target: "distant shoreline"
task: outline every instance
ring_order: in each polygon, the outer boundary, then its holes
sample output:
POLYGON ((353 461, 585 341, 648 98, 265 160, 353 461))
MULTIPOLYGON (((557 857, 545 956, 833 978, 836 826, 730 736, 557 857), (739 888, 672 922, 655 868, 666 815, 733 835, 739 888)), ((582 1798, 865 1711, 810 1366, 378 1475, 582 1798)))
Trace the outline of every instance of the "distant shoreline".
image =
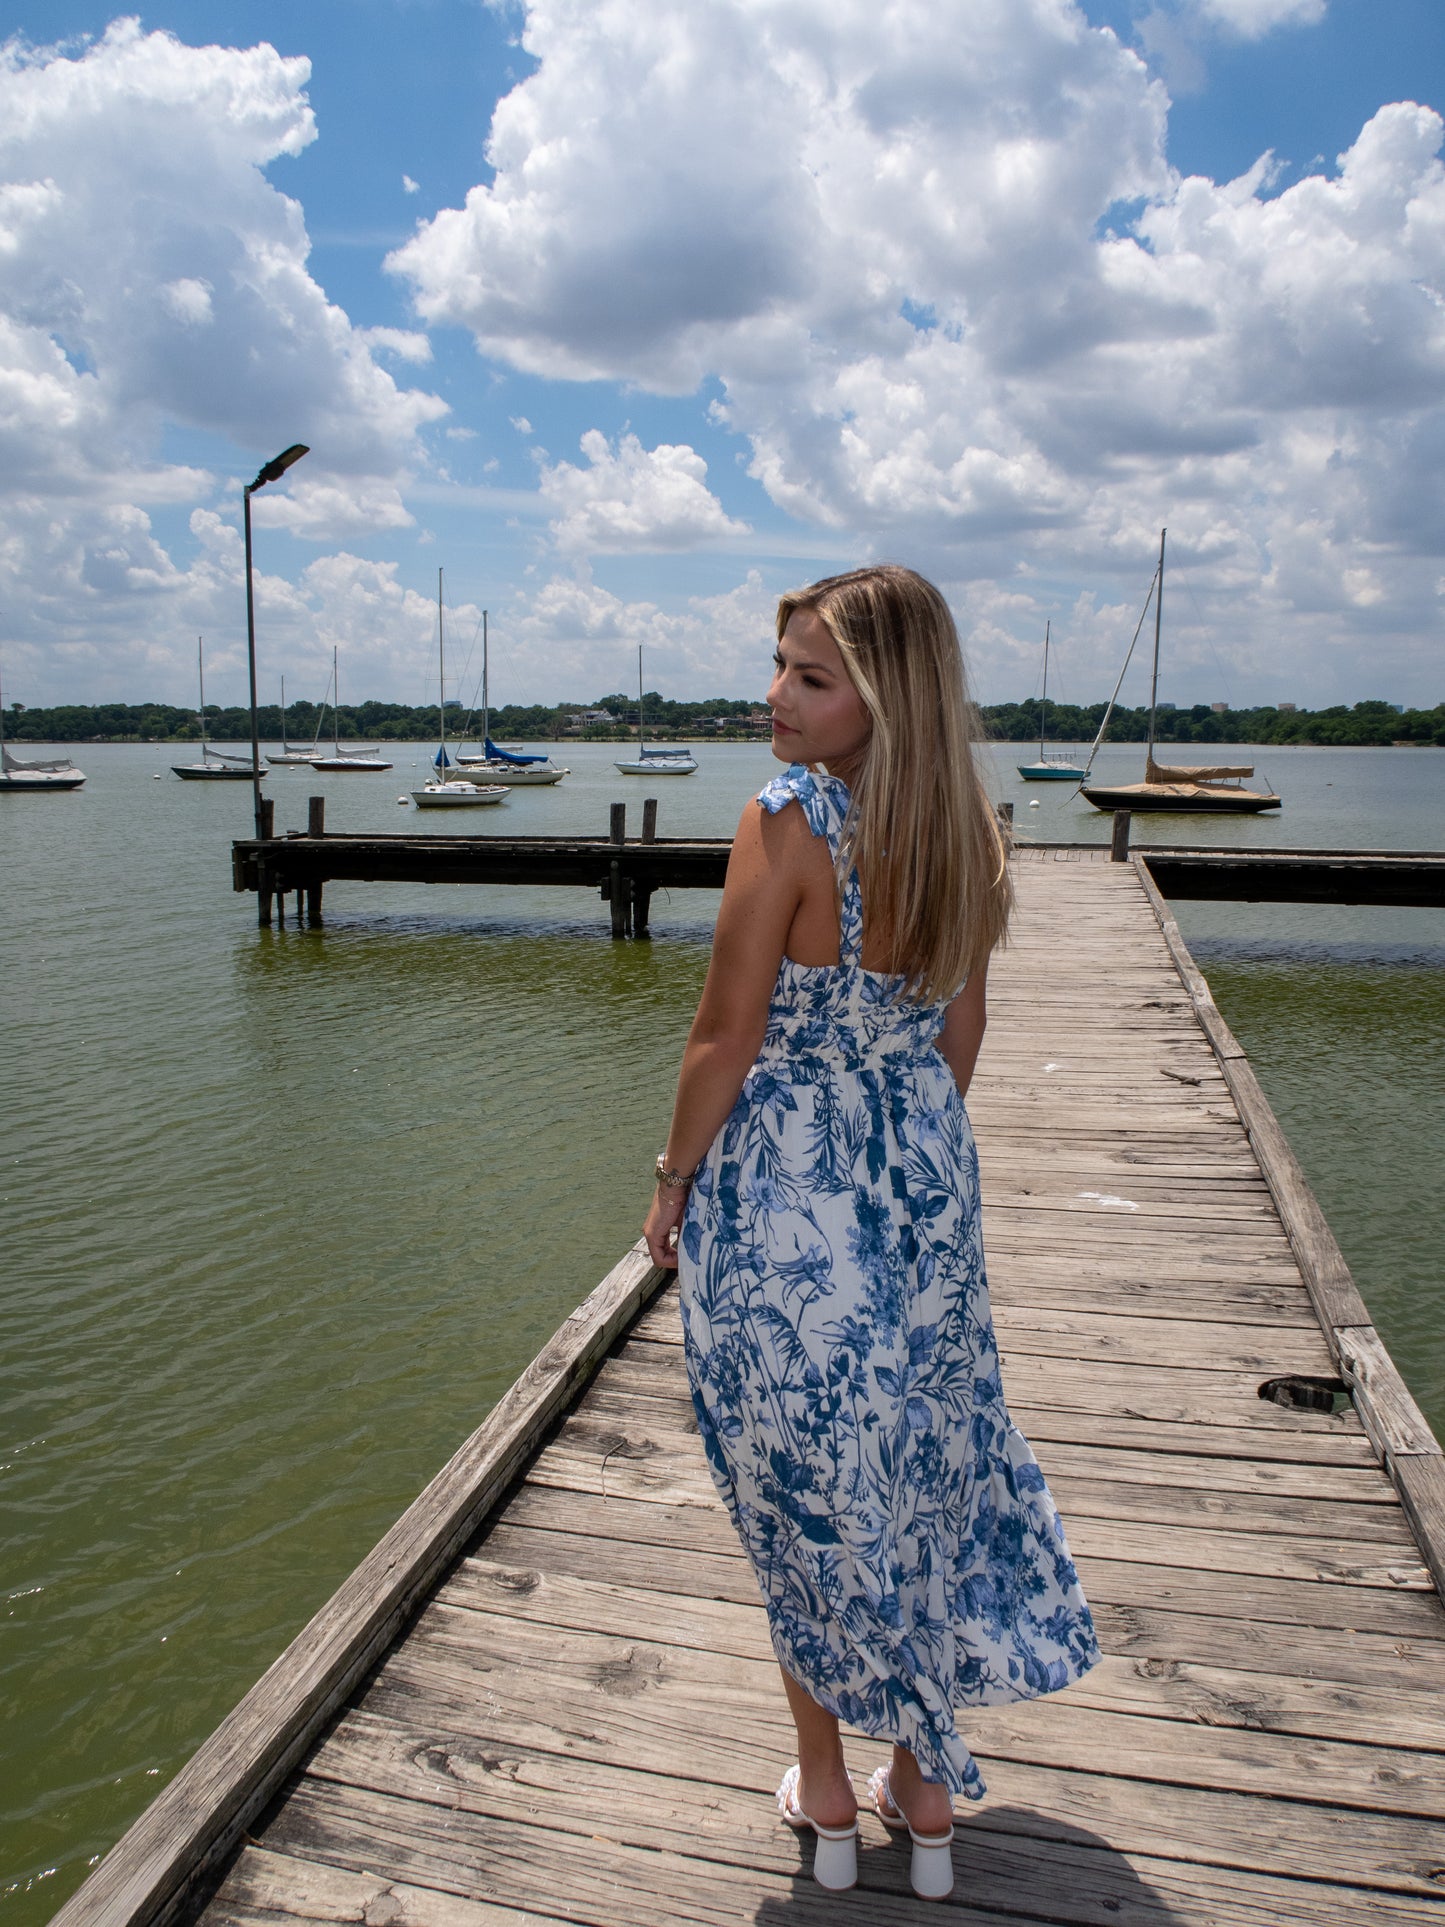
MULTIPOLYGON (((1181 762, 1208 763, 1223 744, 1260 749, 1298 745, 1325 747, 1445 747, 1445 706, 1406 709, 1378 698, 1312 710, 1289 704, 1237 709, 1215 704, 1159 705, 1155 744, 1181 762)), ((200 740, 197 713, 181 706, 151 702, 8 707, 4 734, 19 752, 26 745, 141 744, 180 748, 200 740)), ((260 706, 258 722, 266 744, 323 740, 433 743, 438 739, 436 708, 369 701, 347 706, 337 718, 308 703, 260 706)), ((506 704, 490 711, 493 739, 543 743, 562 749, 576 742, 627 743, 637 739, 638 705, 615 693, 586 706, 506 704)), ((647 691, 641 711, 646 734, 652 744, 769 741, 771 727, 762 701, 718 698, 683 703, 647 691)), ((1054 750, 1091 743, 1104 721, 1107 705, 1050 702, 1045 707, 1043 733, 1054 750)), ((993 742, 1026 744, 1040 740, 1040 704, 1034 699, 979 706, 986 738, 993 742)), ((206 710, 207 732, 213 742, 250 743, 250 714, 244 707, 211 705, 206 710)), ((1108 742, 1144 744, 1149 734, 1149 709, 1118 706, 1109 718, 1108 742)), ((479 743, 477 714, 450 703, 444 720, 448 740, 479 743)))

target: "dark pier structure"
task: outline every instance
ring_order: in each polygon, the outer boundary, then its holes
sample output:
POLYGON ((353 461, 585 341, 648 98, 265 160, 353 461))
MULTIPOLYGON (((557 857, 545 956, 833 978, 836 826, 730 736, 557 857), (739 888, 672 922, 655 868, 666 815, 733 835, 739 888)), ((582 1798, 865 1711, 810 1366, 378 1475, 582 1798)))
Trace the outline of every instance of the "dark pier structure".
MULTIPOLYGON (((651 898, 657 889, 722 888, 732 841, 657 837, 657 799, 644 801, 641 837, 627 837, 625 803, 612 803, 607 835, 530 837, 400 834, 335 835, 324 832, 324 798, 312 797, 307 832, 238 840, 232 845, 233 887, 257 893, 261 925, 285 919, 287 897, 295 896, 295 919, 315 925, 321 922, 323 886, 332 881, 565 886, 595 889, 610 906, 613 937, 647 938, 651 898)), ((1440 908, 1445 905, 1445 854, 1425 852, 1205 849, 1153 846, 1133 853, 1163 897, 1440 908)), ((1120 811, 1113 819, 1111 844, 1021 844, 1085 862, 1106 854, 1114 862, 1129 862, 1129 815, 1120 811)), ((263 822, 270 831, 273 802, 263 799, 263 822)))

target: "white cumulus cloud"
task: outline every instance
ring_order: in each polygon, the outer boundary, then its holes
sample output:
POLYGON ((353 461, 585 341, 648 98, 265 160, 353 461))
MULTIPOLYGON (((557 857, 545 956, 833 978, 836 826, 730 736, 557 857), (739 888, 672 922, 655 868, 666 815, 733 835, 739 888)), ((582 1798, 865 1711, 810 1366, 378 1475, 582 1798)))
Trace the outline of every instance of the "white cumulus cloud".
POLYGON ((636 436, 625 432, 614 447, 595 428, 582 435, 581 448, 589 463, 585 469, 563 462, 542 470, 540 491, 553 513, 550 528, 559 550, 585 553, 691 549, 747 532, 746 525, 729 517, 706 485, 706 463, 690 446, 664 444, 647 451, 636 436))
POLYGON ((303 150, 317 132, 305 92, 309 63, 269 48, 192 47, 126 19, 80 50, 32 49, 15 40, 0 48, 0 483, 6 502, 7 620, 17 638, 65 644, 50 615, 49 570, 80 588, 69 617, 77 649, 98 619, 119 664, 132 641, 174 618, 188 627, 211 590, 204 559, 189 571, 163 552, 141 504, 211 499, 217 480, 157 458, 165 430, 199 431, 235 449, 238 473, 297 439, 312 447, 298 506, 257 511, 318 539, 401 524, 398 489, 423 457, 417 431, 447 412, 438 396, 399 386, 375 353, 425 360, 427 341, 413 330, 357 330, 311 276, 303 211, 262 170, 303 150))
MULTIPOLYGON (((534 375, 620 381, 663 394, 718 383, 714 419, 746 439, 753 475, 792 516, 853 537, 859 553, 899 552, 958 584, 1032 580, 1038 618, 1061 588, 1148 570, 1160 523, 1168 521, 1202 619, 1177 626, 1178 661, 1215 632, 1286 674, 1329 678, 1366 632, 1383 680, 1420 673, 1416 640, 1438 571, 1445 380, 1445 196, 1439 115, 1410 103, 1382 107, 1336 166, 1280 191, 1270 155, 1234 182, 1182 179, 1167 163, 1167 95, 1136 54, 1060 0, 703 0, 528 0, 523 38, 537 68, 497 105, 488 152, 495 174, 391 257, 427 323, 466 326, 484 353, 534 375)), ((582 548, 632 540, 622 452, 548 471, 560 542, 582 548)), ((1247 36, 1318 17, 1308 0, 1199 0, 1219 29, 1247 36)))

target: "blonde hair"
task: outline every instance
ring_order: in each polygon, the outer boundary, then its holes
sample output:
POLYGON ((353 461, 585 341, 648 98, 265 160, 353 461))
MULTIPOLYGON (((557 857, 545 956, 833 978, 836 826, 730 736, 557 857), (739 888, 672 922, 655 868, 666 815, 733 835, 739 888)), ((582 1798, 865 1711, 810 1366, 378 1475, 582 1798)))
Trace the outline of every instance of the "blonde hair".
POLYGON ((822 621, 839 648, 847 674, 873 719, 871 737, 855 781, 835 867, 840 889, 855 866, 869 923, 886 932, 895 967, 904 977, 903 995, 921 1001, 947 1000, 1005 939, 1013 897, 1005 839, 979 776, 972 744, 983 731, 967 687, 963 658, 952 614, 938 589, 909 568, 882 564, 828 578, 780 598, 776 624, 779 640, 795 611, 811 611, 822 621))

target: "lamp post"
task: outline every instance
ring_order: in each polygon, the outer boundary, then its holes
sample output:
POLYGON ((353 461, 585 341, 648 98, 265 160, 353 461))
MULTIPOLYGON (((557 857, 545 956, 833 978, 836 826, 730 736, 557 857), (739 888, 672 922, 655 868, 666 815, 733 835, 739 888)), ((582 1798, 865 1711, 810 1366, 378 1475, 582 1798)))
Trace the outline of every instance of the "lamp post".
POLYGON ((243 506, 251 735, 254 818, 256 839, 260 840, 263 833, 258 717, 252 560, 251 497, 257 490, 278 479, 291 466, 310 451, 306 445, 293 444, 263 466, 254 480, 243 490, 243 506))

